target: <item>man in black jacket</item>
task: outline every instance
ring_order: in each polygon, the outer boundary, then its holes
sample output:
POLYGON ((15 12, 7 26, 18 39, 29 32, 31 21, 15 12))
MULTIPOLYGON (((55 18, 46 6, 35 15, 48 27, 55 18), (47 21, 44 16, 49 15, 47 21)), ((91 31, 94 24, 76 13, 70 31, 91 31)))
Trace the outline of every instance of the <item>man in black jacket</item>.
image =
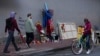
POLYGON ((19 29, 16 21, 15 18, 16 13, 15 12, 11 12, 10 17, 7 19, 6 20, 5 33, 8 32, 9 35, 8 36, 5 47, 3 51, 5 53, 9 53, 8 48, 11 41, 14 46, 16 51, 19 51, 21 49, 19 48, 18 48, 15 42, 14 35, 15 28, 19 33, 20 35, 20 30, 19 29))

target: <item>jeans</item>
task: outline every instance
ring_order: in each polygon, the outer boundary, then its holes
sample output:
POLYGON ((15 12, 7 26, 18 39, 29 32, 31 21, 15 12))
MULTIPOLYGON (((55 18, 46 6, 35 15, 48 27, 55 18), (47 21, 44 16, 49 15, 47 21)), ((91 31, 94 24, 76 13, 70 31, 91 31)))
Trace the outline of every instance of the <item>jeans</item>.
POLYGON ((4 52, 7 51, 8 51, 8 48, 11 41, 16 51, 18 50, 18 48, 15 42, 14 35, 14 31, 8 31, 8 35, 9 34, 7 39, 6 44, 4 48, 4 52))
POLYGON ((86 50, 89 50, 90 48, 90 42, 91 34, 83 34, 82 39, 85 39, 86 37, 86 50))

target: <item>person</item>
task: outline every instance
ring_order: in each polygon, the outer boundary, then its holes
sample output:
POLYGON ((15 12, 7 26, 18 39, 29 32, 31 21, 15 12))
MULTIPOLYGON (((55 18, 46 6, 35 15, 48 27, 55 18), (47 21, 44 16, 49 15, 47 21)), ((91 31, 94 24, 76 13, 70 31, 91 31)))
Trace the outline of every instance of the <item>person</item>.
POLYGON ((82 39, 85 39, 86 37, 86 50, 87 50, 86 54, 90 54, 91 50, 90 49, 90 44, 91 32, 91 25, 90 21, 86 18, 84 18, 84 24, 85 22, 84 31, 82 37, 82 39))
POLYGON ((62 32, 66 32, 65 29, 65 24, 62 24, 61 26, 62 32))
POLYGON ((30 48, 30 44, 34 39, 34 33, 33 35, 34 30, 34 26, 32 20, 32 16, 30 12, 28 15, 27 13, 27 17, 28 17, 26 21, 25 20, 25 24, 26 36, 26 42, 29 48, 30 48))
POLYGON ((41 34, 42 26, 39 20, 38 23, 37 21, 35 25, 38 33, 41 34))
POLYGON ((9 53, 11 51, 8 51, 8 48, 11 41, 12 41, 12 45, 13 44, 16 51, 19 51, 21 49, 19 48, 18 48, 15 42, 14 35, 15 28, 17 30, 19 34, 21 33, 18 27, 17 22, 15 19, 16 12, 15 14, 15 12, 11 12, 10 17, 6 19, 5 34, 7 31, 8 33, 9 34, 7 39, 6 44, 3 51, 5 53, 9 53))
POLYGON ((42 26, 40 22, 41 21, 37 21, 35 25, 36 26, 37 34, 37 42, 40 43, 41 43, 41 39, 40 34, 41 36, 42 32, 41 34, 42 26))
POLYGON ((51 9, 49 9, 49 10, 45 12, 47 17, 46 27, 46 31, 47 35, 51 42, 53 41, 53 36, 52 38, 51 34, 54 30, 54 27, 52 18, 53 14, 53 10, 51 9))

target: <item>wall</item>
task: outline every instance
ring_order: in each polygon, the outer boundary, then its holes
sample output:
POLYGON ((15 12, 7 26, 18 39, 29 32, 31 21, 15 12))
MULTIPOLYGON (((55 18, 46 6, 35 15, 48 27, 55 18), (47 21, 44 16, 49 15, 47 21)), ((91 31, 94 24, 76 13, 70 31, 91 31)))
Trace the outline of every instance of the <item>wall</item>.
MULTIPOLYGON (((0 29, 1 27, 0 32, 0 36, 3 37, 4 35, 5 20, 8 16, 9 18, 9 13, 12 11, 16 11, 17 13, 16 19, 18 20, 20 16, 23 20, 27 18, 27 16, 26 18, 27 13, 32 13, 33 19, 34 24, 37 20, 41 20, 42 19, 41 12, 44 7, 44 2, 47 2, 49 8, 54 10, 54 14, 53 19, 55 23, 55 26, 57 22, 74 22, 78 25, 82 25, 83 24, 83 20, 85 17, 89 18, 89 19, 91 22, 93 26, 94 28, 94 26, 99 28, 100 30, 100 25, 99 27, 100 21, 100 13, 99 9, 100 11, 100 5, 99 7, 100 3, 100 0, 8 0, 10 1, 4 0, 0 0, 0 29)), ((24 34, 24 29, 22 29, 21 30, 24 34)))

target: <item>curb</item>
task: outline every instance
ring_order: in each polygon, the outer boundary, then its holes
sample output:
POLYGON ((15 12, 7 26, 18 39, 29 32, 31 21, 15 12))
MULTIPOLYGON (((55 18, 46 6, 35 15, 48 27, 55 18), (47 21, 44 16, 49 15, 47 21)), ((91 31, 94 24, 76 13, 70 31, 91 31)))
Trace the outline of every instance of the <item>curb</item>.
POLYGON ((50 52, 54 52, 66 49, 71 48, 71 46, 66 46, 68 47, 65 47, 53 49, 42 51, 37 52, 33 52, 25 54, 17 55, 20 56, 30 56, 38 54, 46 53, 50 52))

